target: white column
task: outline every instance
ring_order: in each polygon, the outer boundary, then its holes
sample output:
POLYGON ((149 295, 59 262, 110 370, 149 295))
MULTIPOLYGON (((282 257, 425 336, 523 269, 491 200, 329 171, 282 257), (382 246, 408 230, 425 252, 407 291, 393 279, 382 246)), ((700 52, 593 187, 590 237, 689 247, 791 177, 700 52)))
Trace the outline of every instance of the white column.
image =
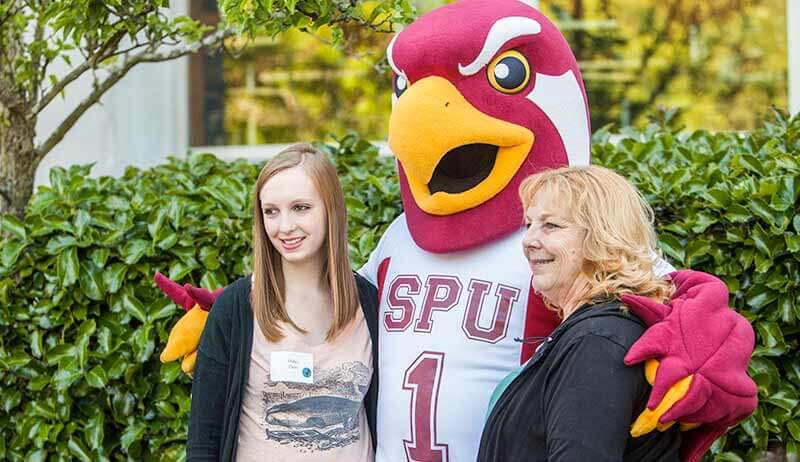
POLYGON ((787 0, 787 6, 786 11, 787 17, 788 55, 788 88, 789 108, 790 114, 796 114, 800 113, 800 0, 787 0))

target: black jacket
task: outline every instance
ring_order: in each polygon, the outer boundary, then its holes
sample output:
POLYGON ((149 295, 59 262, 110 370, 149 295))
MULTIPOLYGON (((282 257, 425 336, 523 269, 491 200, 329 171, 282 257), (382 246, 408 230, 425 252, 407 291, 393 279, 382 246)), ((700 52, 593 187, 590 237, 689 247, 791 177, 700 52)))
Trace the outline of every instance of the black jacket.
POLYGON ((483 432, 478 457, 479 462, 554 461, 649 461, 670 462, 679 460, 680 436, 677 425, 664 433, 654 432, 635 439, 629 435, 630 426, 646 406, 650 390, 641 365, 630 367, 624 366, 623 359, 627 351, 643 332, 645 327, 637 318, 620 310, 621 304, 615 301, 599 305, 585 305, 564 321, 542 344, 530 361, 500 396, 490 414, 483 432))
MULTIPOLYGON (((253 336, 254 318, 249 300, 251 283, 250 275, 239 279, 227 287, 214 303, 200 341, 192 388, 192 397, 187 446, 187 461, 234 461, 237 443, 240 411, 244 392, 248 377, 253 336)), ((365 396, 364 401, 373 447, 376 447, 375 420, 377 403, 378 369, 377 291, 373 285, 359 275, 355 274, 360 302, 372 341, 373 373, 370 386, 365 396)))

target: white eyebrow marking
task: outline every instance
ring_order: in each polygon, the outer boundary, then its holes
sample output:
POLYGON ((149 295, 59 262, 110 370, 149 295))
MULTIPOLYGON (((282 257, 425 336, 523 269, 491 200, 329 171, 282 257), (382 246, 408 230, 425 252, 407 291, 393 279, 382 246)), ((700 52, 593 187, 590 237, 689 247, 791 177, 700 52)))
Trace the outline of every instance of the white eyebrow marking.
POLYGON ((589 165, 590 161, 591 143, 590 121, 586 102, 578 80, 572 69, 559 76, 554 76, 537 73, 535 88, 525 97, 540 108, 554 125, 564 145, 568 160, 569 166, 578 166, 589 165))
POLYGON ((404 71, 400 70, 395 64, 393 58, 393 47, 399 35, 399 33, 392 38, 390 43, 387 48, 386 55, 387 53, 387 60, 390 66, 396 75, 402 76, 407 82, 408 80, 406 75, 404 71))
POLYGON ((533 35, 537 34, 541 32, 541 26, 539 22, 530 18, 513 16, 499 19, 492 26, 486 37, 483 47, 479 54, 473 62, 465 66, 459 63, 458 68, 461 75, 466 76, 474 75, 490 62, 492 58, 505 43, 520 36, 533 35))

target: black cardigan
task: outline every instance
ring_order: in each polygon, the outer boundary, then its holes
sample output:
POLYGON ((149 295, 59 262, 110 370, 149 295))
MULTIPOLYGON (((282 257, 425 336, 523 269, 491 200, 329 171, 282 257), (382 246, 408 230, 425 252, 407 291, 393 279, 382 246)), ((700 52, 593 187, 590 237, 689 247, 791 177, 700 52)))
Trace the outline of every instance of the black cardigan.
MULTIPOLYGON (((201 337, 192 387, 192 397, 187 446, 187 461, 230 461, 235 460, 241 404, 248 377, 253 336, 254 318, 249 300, 251 280, 249 275, 239 279, 227 287, 214 303, 201 337), (203 399, 193 399, 199 396, 203 399)), ((374 448, 376 444, 375 421, 377 402, 378 374, 377 292, 375 287, 360 275, 355 274, 360 302, 372 341, 373 373, 370 386, 364 399, 368 423, 374 448)))
POLYGON ((650 388, 645 379, 642 365, 627 368, 622 360, 630 347, 646 329, 639 319, 621 311, 619 301, 594 306, 585 305, 570 316, 542 343, 530 361, 499 397, 485 424, 477 460, 481 462, 588 461, 605 462, 620 461, 677 462, 680 439, 677 425, 664 432, 653 432, 638 438, 632 438, 628 432, 631 424, 645 407, 649 396, 650 388))

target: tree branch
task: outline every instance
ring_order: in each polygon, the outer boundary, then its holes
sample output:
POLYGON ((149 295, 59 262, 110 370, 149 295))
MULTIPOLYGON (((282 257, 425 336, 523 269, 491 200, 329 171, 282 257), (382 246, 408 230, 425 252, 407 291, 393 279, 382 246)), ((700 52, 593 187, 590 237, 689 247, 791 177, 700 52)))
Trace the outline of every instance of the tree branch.
MULTIPOLYGON (((31 52, 31 62, 36 70, 31 79, 32 83, 28 97, 30 103, 35 104, 39 93, 39 89, 43 79, 45 78, 41 70, 46 69, 48 61, 44 53, 40 50, 31 52)), ((44 5, 38 5, 38 14, 36 18, 36 23, 34 37, 34 42, 41 42, 45 33, 45 20, 44 22, 45 9, 44 5)))
MULTIPOLYGON (((35 117, 57 96, 69 85, 90 69, 94 68, 96 64, 108 58, 108 56, 102 56, 92 54, 79 65, 58 81, 40 100, 35 106, 30 115, 35 117)), ((119 30, 107 43, 102 46, 100 52, 108 54, 113 54, 117 46, 125 34, 125 30, 119 30)))
POLYGON ((85 112, 92 106, 97 103, 106 92, 129 72, 131 68, 141 63, 169 61, 174 59, 218 46, 228 37, 234 34, 235 30, 231 28, 219 30, 197 42, 161 53, 155 52, 144 52, 133 56, 126 60, 118 67, 112 70, 106 78, 95 87, 91 94, 78 105, 43 143, 34 150, 34 162, 38 162, 57 145, 85 112))
POLYGON ((81 64, 71 71, 61 79, 51 88, 49 92, 42 97, 37 105, 33 109, 31 115, 36 116, 67 86, 78 78, 91 68, 91 64, 89 60, 84 60, 81 64))

